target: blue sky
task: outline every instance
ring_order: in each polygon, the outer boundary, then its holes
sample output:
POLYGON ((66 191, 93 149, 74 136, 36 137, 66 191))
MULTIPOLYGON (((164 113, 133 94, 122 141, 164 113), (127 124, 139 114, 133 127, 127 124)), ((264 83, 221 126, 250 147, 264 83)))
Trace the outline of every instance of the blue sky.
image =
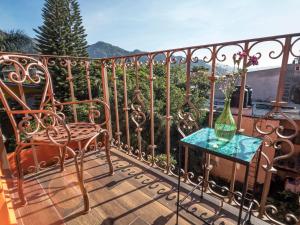
MULTIPOLYGON (((139 49, 147 51, 187 46, 208 43, 233 40, 279 34, 299 32, 300 22, 299 16, 300 4, 300 0, 218 0, 115 0, 79 0, 84 24, 88 35, 87 39, 89 44, 99 41, 105 41, 129 50, 139 49)), ((11 29, 22 29, 27 34, 32 37, 35 35, 32 29, 35 28, 42 23, 41 14, 41 10, 44 0, 0 0, 0 29, 8 30, 11 29)))

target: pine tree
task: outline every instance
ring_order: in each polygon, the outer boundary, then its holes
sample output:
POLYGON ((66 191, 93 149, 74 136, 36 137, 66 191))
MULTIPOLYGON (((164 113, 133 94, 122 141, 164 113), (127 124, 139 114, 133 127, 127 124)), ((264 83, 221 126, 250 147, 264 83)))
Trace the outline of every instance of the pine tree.
POLYGON ((81 54, 81 56, 87 56, 87 44, 85 30, 82 24, 82 18, 80 14, 79 4, 78 4, 77 0, 71 0, 71 7, 73 10, 71 14, 71 20, 73 23, 71 31, 74 35, 73 37, 75 41, 73 43, 74 45, 72 46, 74 50, 75 50, 77 55, 81 54))
POLYGON ((83 56, 87 56, 87 46, 85 30, 82 24, 82 18, 80 14, 79 4, 78 4, 77 0, 46 0, 46 1, 42 10, 43 25, 33 30, 37 33, 36 37, 37 43, 37 49, 40 53, 45 54, 62 55, 83 56))
MULTIPOLYGON (((80 14, 79 4, 78 4, 77 0, 46 0, 42 11, 43 25, 33 30, 37 33, 36 37, 37 43, 37 49, 40 53, 50 55, 88 56, 87 51, 87 44, 85 30, 82 24, 82 18, 80 14)), ((69 90, 69 84, 67 80, 67 75, 66 68, 62 68, 59 64, 50 68, 51 71, 54 90, 57 99, 64 101, 69 100, 69 92, 64 90, 69 90)), ((82 75, 81 69, 72 67, 73 75, 75 79, 75 90, 82 89, 82 85, 78 85, 77 79, 82 75)))

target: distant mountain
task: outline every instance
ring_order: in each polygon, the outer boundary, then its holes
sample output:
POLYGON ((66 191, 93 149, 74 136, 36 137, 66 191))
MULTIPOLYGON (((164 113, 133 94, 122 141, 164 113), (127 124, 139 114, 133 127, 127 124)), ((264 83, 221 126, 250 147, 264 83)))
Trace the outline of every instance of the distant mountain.
MULTIPOLYGON (((132 55, 134 54, 145 53, 147 52, 143 51, 137 49, 133 51, 129 51, 105 42, 100 41, 96 43, 88 46, 88 53, 90 57, 95 58, 103 58, 121 56, 132 55)), ((217 74, 223 74, 227 72, 230 68, 226 66, 222 65, 217 65, 217 74)), ((202 60, 200 60, 196 63, 192 63, 192 66, 201 66, 210 69, 210 65, 206 63, 202 60)), ((157 55, 156 60, 161 61, 165 59, 163 55, 157 55)), ((182 57, 180 56, 174 56, 177 62, 178 60, 179 62, 182 57)), ((145 61, 146 59, 141 57, 140 61, 145 61)))
POLYGON ((141 53, 143 53, 143 52, 139 50, 129 51, 123 49, 119 47, 105 42, 100 41, 96 43, 88 46, 87 50, 90 57, 95 58, 101 58, 112 57, 129 55, 141 53))
MULTIPOLYGON (((113 45, 102 41, 99 41, 94 44, 88 46, 87 50, 90 58, 103 58, 110 57, 123 56, 137 54, 141 53, 145 53, 147 52, 143 51, 137 49, 133 51, 129 51, 113 45)), ((30 42, 20 48, 19 52, 28 53, 38 53, 35 49, 35 40, 32 38, 28 37, 30 40, 30 42)), ((217 65, 217 73, 222 74, 228 72, 229 67, 228 67, 221 65, 217 65)), ((201 66, 210 69, 210 65, 201 60, 200 59, 197 63, 193 63, 192 66, 201 66)), ((156 60, 161 61, 165 59, 163 55, 157 55, 156 60)), ((7 35, 7 33, 1 30, 0 31, 0 40, 2 35, 3 36, 7 35)), ((183 58, 180 56, 175 56, 173 57, 177 60, 175 61, 179 61, 183 58)), ((142 57, 142 58, 139 60, 144 61, 147 59, 142 57)))

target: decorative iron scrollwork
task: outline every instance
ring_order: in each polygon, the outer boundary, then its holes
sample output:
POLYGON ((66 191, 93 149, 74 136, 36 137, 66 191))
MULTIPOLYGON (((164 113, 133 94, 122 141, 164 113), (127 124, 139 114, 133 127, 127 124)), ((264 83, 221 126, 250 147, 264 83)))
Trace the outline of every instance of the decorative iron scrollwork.
MULTIPOLYGON (((273 218, 278 214, 278 209, 273 205, 267 205, 265 208, 265 215, 269 220, 275 224, 280 225, 286 225, 286 224, 279 221, 273 218)), ((289 224, 298 224, 299 220, 296 216, 290 213, 287 213, 284 218, 286 220, 283 222, 287 222, 289 224)))
MULTIPOLYGON (((280 49, 278 53, 276 54, 277 53, 273 50, 270 50, 268 54, 269 58, 272 59, 277 59, 281 56, 282 56, 284 48, 284 45, 282 41, 277 39, 273 39, 275 40, 269 40, 259 41, 253 42, 251 46, 249 46, 249 54, 255 46, 268 41, 270 42, 277 43, 280 47, 280 49)), ((262 53, 260 52, 258 52, 254 55, 257 55, 257 57, 259 60, 262 56, 262 53)))
MULTIPOLYGON (((260 215, 265 215, 268 219, 274 223, 280 225, 284 224, 273 217, 279 212, 276 206, 267 203, 267 197, 271 181, 272 174, 276 173, 277 171, 274 165, 280 161, 285 160, 291 158, 294 154, 294 145, 290 140, 298 135, 299 129, 295 121, 288 117, 282 110, 283 102, 273 102, 273 109, 263 117, 255 122, 254 126, 256 130, 264 139, 264 145, 268 147, 272 147, 275 151, 275 155, 272 161, 269 159, 266 154, 262 153, 263 158, 265 158, 267 163, 263 167, 266 172, 266 179, 264 183, 262 198, 260 205, 260 215), (288 135, 284 134, 285 127, 281 124, 277 125, 270 124, 266 124, 264 130, 261 125, 263 119, 264 120, 273 119, 271 118, 281 119, 281 120, 289 123, 292 128, 293 133, 288 135), (282 151, 284 144, 284 152, 282 151), (273 138, 270 136, 275 136, 273 138), (281 154, 277 154, 280 152, 281 154)), ((294 222, 295 223, 299 222, 295 215, 288 213, 285 217, 286 222, 290 223, 294 222)))
POLYGON ((177 128, 182 137, 184 137, 189 134, 199 129, 198 121, 197 120, 199 117, 200 113, 196 108, 191 102, 190 100, 187 100, 181 107, 178 112, 177 115, 176 121, 177 123, 177 128))
POLYGON ((135 132, 137 133, 138 149, 136 149, 135 154, 137 154, 139 160, 145 160, 145 152, 142 151, 142 138, 141 133, 143 129, 143 125, 145 124, 146 120, 146 116, 144 112, 145 110, 145 105, 144 103, 142 94, 140 89, 139 88, 138 66, 137 58, 136 60, 135 60, 136 74, 136 86, 131 104, 131 119, 136 127, 135 132))

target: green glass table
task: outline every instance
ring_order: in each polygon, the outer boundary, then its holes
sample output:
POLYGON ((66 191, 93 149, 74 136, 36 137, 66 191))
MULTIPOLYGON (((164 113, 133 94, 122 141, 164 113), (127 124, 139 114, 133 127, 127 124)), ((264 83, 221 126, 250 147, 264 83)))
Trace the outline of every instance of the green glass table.
MULTIPOLYGON (((230 141, 224 141, 217 138, 215 134, 214 129, 210 128, 203 128, 181 139, 179 143, 178 160, 179 160, 178 177, 178 185, 177 208, 177 219, 179 212, 179 208, 183 208, 187 211, 181 204, 179 200, 180 184, 181 152, 182 147, 188 147, 197 151, 213 155, 244 165, 246 169, 241 199, 241 203, 239 209, 239 213, 238 220, 237 224, 240 224, 245 201, 245 197, 247 190, 248 183, 249 169, 250 165, 256 154, 258 154, 258 158, 255 173, 254 186, 257 182, 258 170, 260 161, 261 151, 261 147, 264 140, 257 138, 240 134, 236 134, 230 141)), ((205 163, 202 162, 203 170, 203 179, 199 184, 199 186, 201 182, 201 197, 203 197, 203 188, 206 181, 205 174, 206 174, 205 169, 206 171, 205 163)), ((203 154, 202 160, 206 161, 206 154, 203 154)), ((249 222, 251 217, 251 212, 249 212, 249 222)), ((189 195, 193 192, 191 192, 187 195, 189 195)), ((185 199, 189 196, 187 196, 183 199, 185 199)))

